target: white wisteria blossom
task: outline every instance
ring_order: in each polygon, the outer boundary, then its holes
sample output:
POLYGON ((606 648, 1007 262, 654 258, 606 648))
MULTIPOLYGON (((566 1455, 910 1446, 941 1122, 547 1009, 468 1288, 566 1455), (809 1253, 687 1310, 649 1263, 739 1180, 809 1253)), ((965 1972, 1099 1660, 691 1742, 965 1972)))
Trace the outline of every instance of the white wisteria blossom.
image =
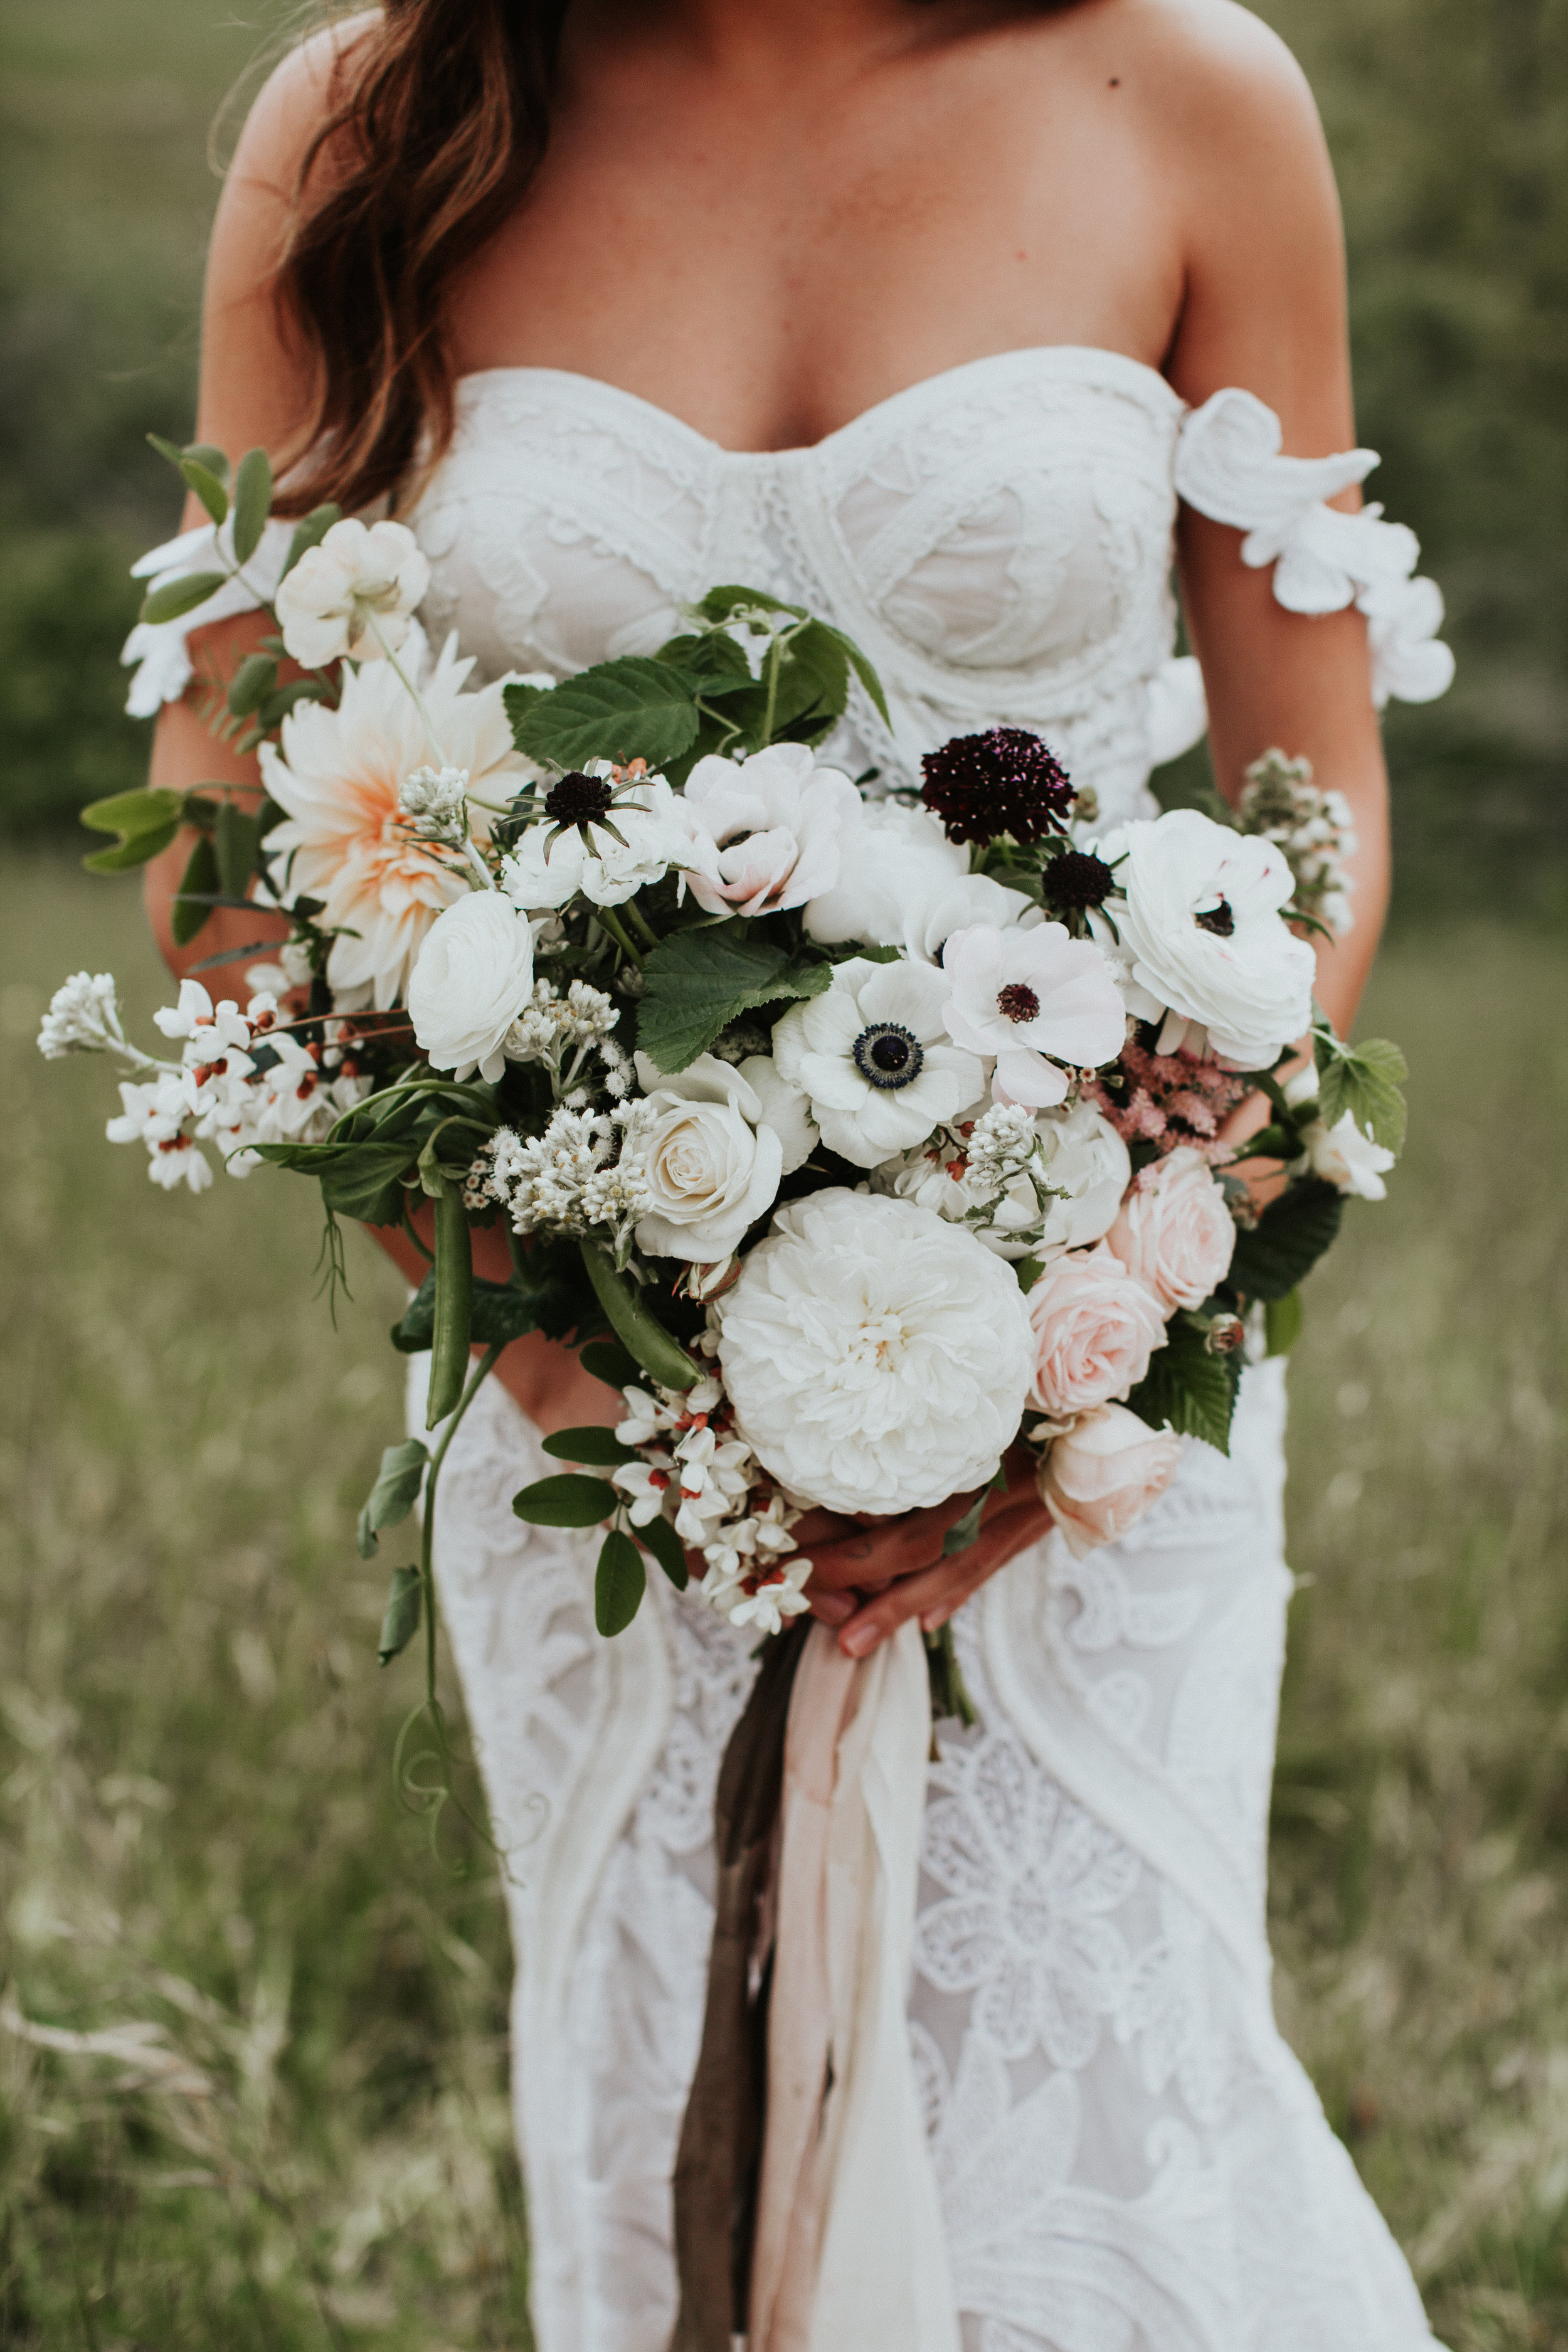
POLYGON ((279 583, 273 604, 289 656, 308 668, 319 668, 345 656, 373 662, 403 645, 414 613, 428 589, 431 569, 411 529, 388 520, 370 525, 350 518, 333 524, 318 545, 307 551, 279 583))
POLYGON ((119 1012, 115 981, 110 973, 92 974, 83 970, 71 976, 55 991, 39 1029, 37 1049, 47 1059, 58 1060, 78 1052, 112 1051, 132 1060, 146 1059, 126 1042, 119 1012))
POLYGON ((920 1143, 981 1090, 982 1066, 975 1055, 955 1047, 947 1036, 942 1012, 951 986, 941 972, 929 965, 852 958, 837 967, 827 991, 791 1008, 773 1030, 773 1059, 781 1078, 805 1094, 826 1144, 855 1165, 871 1169, 891 1154, 920 1143))

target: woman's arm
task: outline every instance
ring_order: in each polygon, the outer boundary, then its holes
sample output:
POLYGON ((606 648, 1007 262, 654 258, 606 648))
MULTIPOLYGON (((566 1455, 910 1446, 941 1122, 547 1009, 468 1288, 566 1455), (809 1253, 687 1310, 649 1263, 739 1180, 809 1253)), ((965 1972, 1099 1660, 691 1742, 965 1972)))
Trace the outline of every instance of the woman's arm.
MULTIPOLYGON (((270 295, 271 281, 283 250, 300 162, 329 106, 331 79, 354 35, 353 21, 301 47, 274 74, 247 119, 218 207, 206 274, 197 437, 224 449, 233 462, 249 446, 265 446, 279 467, 299 455, 313 406, 310 361, 282 330, 270 295)), ((256 799, 261 792, 258 764, 213 736, 197 713, 215 680, 226 681, 268 628, 262 616, 250 614, 193 635, 190 649, 197 675, 183 703, 166 709, 157 723, 151 782, 183 790, 205 782, 226 783, 256 799)), ((513 1343, 500 1360, 497 1375, 545 1431, 615 1420, 619 1400, 585 1372, 571 1351, 536 1336, 513 1343)), ((150 921, 163 957, 176 975, 224 950, 285 936, 289 926, 277 916, 216 909, 195 941, 182 950, 171 937, 170 908, 191 851, 192 836, 183 835, 146 868, 145 895, 150 921)), ((496 1281, 509 1278, 511 1262, 504 1235, 498 1228, 474 1234, 476 1271, 496 1281)), ((372 1229, 411 1283, 419 1282, 426 1264, 405 1236, 393 1229, 372 1229)), ((186 528, 205 519, 193 501, 185 515, 186 528)))

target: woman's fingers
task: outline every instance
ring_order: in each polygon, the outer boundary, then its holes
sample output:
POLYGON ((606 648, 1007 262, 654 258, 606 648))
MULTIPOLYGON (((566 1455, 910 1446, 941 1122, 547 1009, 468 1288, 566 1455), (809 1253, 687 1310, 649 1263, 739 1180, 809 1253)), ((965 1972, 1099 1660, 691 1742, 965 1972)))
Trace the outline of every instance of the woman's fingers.
POLYGON ((794 1529, 802 1550, 809 1549, 814 1565, 811 1588, 828 1591, 875 1588, 927 1569, 942 1557, 942 1543, 950 1528, 963 1516, 974 1499, 973 1494, 946 1498, 942 1504, 850 1530, 835 1540, 820 1544, 802 1542, 800 1525, 794 1529))
POLYGON ((1032 1496, 998 1512, 969 1549, 900 1578, 846 1619, 837 1629, 840 1646, 852 1656, 865 1657, 910 1618, 918 1618, 927 1631, 939 1627, 1002 1565, 1049 1529, 1049 1513, 1032 1496))

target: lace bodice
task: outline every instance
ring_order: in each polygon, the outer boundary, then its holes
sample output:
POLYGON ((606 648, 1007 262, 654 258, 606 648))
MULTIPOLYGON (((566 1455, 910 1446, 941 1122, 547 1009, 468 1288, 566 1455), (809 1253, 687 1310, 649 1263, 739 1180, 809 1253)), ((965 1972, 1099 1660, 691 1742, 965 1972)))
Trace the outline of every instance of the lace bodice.
MULTIPOLYGON (((1246 532, 1244 561, 1275 567, 1276 595, 1303 614, 1360 604, 1372 632, 1377 694, 1423 699, 1442 691, 1451 672, 1435 584, 1413 578, 1417 542, 1373 509, 1347 517, 1322 503, 1377 464, 1369 450, 1310 462, 1281 457, 1279 419, 1248 392, 1227 389, 1192 412, 1157 372, 1113 352, 1055 345, 1000 354, 950 370, 892 395, 809 448, 733 453, 630 392, 558 369, 500 368, 461 380, 454 442, 409 516, 434 569, 422 618, 432 639, 455 627, 484 676, 516 669, 562 676, 616 655, 650 652, 680 626, 680 605, 719 582, 741 582, 809 606, 849 631, 879 668, 889 696, 890 731, 860 694, 837 755, 890 785, 918 782, 920 755, 955 734, 1006 722, 1045 733, 1079 783, 1095 787, 1107 817, 1145 813, 1149 769, 1198 740, 1205 720, 1196 662, 1173 658, 1173 533, 1178 499, 1246 532)), ((233 583, 184 620, 134 631, 125 657, 141 660, 132 707, 149 709, 188 680, 184 632, 250 600, 233 583)), ((211 527, 143 557, 138 572, 160 580, 211 563, 211 527)), ((279 524, 247 571, 265 589, 275 581, 289 536, 279 524)))

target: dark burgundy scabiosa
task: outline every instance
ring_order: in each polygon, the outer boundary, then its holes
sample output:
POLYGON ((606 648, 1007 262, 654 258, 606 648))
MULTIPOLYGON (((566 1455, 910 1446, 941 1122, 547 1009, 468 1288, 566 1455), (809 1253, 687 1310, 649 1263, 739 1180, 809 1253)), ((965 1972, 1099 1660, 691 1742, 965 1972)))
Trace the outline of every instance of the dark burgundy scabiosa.
POLYGON ((583 826, 608 814, 614 798, 614 786, 608 779, 591 776, 582 772, 570 772, 563 775, 545 797, 544 814, 558 826, 583 826))
POLYGON ((1045 904, 1057 912, 1079 911, 1101 905, 1117 888, 1113 868, 1093 854, 1069 851, 1046 863, 1040 875, 1040 889, 1045 904))
POLYGON ((1062 832, 1077 795, 1065 771, 1040 737, 1020 729, 994 728, 984 733, 957 738, 922 759, 923 800, 942 819, 949 837, 956 843, 984 843, 1005 834, 1023 845, 1062 832))

